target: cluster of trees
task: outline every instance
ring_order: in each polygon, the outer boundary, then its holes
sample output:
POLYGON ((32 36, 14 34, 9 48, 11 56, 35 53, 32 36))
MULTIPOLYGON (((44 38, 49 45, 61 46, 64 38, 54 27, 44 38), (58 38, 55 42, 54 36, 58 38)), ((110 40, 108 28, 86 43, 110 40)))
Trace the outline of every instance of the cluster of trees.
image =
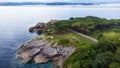
POLYGON ((112 32, 113 33, 108 33, 102 36, 99 41, 98 43, 91 45, 89 45, 79 46, 76 50, 64 63, 64 68, 120 68, 120 42, 119 44, 120 40, 120 33, 116 33, 112 32))
POLYGON ((107 30, 111 28, 115 28, 118 27, 116 28, 120 27, 120 20, 113 20, 115 19, 108 20, 104 18, 100 18, 91 16, 88 16, 84 18, 75 18, 70 21, 72 21, 71 26, 71 28, 77 31, 87 34, 97 30, 98 31, 99 29, 99 31, 103 30, 107 30))
MULTIPOLYGON (((49 29, 53 31, 51 31, 50 32, 54 31, 53 32, 55 33, 64 33, 69 29, 74 29, 74 30, 85 34, 89 34, 93 32, 99 33, 103 30, 107 30, 113 28, 111 29, 116 28, 120 28, 120 19, 114 19, 108 20, 104 18, 101 18, 92 16, 88 16, 86 17, 82 17, 74 18, 72 17, 68 20, 60 20, 57 22, 53 24, 50 24, 51 22, 48 23, 48 26, 50 26, 49 29)), ((120 30, 116 30, 116 31, 120 31, 120 30)))
POLYGON ((51 34, 63 34, 67 32, 69 28, 69 24, 67 24, 67 20, 60 20, 54 23, 54 24, 50 22, 47 23, 48 29, 45 30, 45 33, 50 35, 51 34))

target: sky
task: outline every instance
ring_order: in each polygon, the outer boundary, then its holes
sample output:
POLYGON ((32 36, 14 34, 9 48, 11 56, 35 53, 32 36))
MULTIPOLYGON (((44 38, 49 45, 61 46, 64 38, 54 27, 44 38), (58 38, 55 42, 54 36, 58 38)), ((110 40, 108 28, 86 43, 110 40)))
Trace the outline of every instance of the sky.
POLYGON ((120 2, 120 0, 0 0, 0 2, 120 2))

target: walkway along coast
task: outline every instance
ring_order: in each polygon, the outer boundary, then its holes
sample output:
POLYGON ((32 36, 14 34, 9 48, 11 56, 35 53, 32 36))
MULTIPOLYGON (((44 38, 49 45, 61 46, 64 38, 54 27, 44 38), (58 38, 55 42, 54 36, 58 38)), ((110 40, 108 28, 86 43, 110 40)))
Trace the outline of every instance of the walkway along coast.
POLYGON ((75 31, 71 29, 70 28, 71 31, 77 34, 89 39, 92 40, 92 41, 97 43, 98 41, 98 40, 94 38, 81 33, 75 31))

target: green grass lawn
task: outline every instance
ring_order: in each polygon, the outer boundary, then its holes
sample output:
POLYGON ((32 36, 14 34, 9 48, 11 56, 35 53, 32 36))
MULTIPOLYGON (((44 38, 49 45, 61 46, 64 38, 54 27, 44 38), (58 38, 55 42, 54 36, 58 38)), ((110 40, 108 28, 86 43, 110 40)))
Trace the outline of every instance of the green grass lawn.
POLYGON ((74 46, 78 46, 88 44, 93 44, 94 42, 88 39, 77 34, 70 31, 67 32, 63 34, 54 34, 50 36, 53 38, 49 38, 51 37, 47 38, 47 39, 50 43, 52 40, 53 44, 58 43, 58 45, 69 46, 73 45, 74 46), (60 42, 61 42, 61 43, 60 44, 60 42))

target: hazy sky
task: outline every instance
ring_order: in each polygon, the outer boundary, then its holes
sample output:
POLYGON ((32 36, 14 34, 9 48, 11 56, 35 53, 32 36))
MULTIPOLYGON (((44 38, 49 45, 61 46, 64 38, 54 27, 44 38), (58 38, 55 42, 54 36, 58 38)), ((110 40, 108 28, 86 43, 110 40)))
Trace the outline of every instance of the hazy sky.
POLYGON ((0 2, 120 2, 120 0, 0 0, 0 2))

